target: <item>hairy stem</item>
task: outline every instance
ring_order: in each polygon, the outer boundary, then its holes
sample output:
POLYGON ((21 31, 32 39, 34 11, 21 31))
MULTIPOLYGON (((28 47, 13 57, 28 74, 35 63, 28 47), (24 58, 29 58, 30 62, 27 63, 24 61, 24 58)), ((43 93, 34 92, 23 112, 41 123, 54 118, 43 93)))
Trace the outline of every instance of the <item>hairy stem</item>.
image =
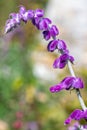
MULTIPOLYGON (((81 106, 83 110, 86 110, 87 108, 81 95, 81 93, 79 89, 76 89, 76 93, 79 100, 81 106)), ((73 69, 70 61, 68 61, 68 67, 70 72, 73 77, 76 77, 73 69)))

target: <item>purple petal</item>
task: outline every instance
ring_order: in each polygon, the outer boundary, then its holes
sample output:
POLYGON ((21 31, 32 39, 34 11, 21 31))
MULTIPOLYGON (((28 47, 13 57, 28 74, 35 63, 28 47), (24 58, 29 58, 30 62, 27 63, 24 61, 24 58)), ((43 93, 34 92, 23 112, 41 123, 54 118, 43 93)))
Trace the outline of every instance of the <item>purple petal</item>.
POLYGON ((84 119, 86 119, 87 121, 87 108, 84 112, 83 110, 83 115, 84 119))
POLYGON ((47 18, 43 18, 39 23, 39 30, 48 30, 49 26, 50 23, 51 25, 51 20, 47 18))
POLYGON ((63 90, 63 88, 61 84, 57 84, 59 85, 55 85, 51 87, 50 86, 50 90, 52 93, 61 92, 59 91, 63 90))
POLYGON ((39 17, 35 17, 37 18, 33 18, 32 21, 33 25, 35 25, 39 30, 39 24, 38 26, 40 19, 39 17))
POLYGON ((20 24, 21 20, 21 18, 20 14, 17 13, 15 17, 13 18, 15 19, 17 24, 20 24))
POLYGON ((35 12, 35 17, 43 17, 44 13, 44 10, 40 9, 36 9, 35 12))
POLYGON ((16 20, 14 19, 9 19, 6 23, 5 29, 5 33, 7 33, 11 31, 12 29, 16 27, 16 20))
POLYGON ((20 15, 21 14, 23 14, 27 11, 26 10, 24 6, 21 6, 19 10, 20 15))
POLYGON ((67 77, 62 80, 61 83, 66 90, 69 90, 72 86, 75 78, 70 76, 71 77, 67 77))
POLYGON ((67 47, 65 42, 63 40, 59 40, 58 38, 58 42, 57 47, 59 50, 66 50, 67 47))
POLYGON ((64 123, 64 125, 70 124, 72 119, 70 117, 66 119, 64 123))
POLYGON ((50 32, 48 31, 43 31, 43 36, 45 40, 49 40, 51 36, 50 37, 50 32))
POLYGON ((83 125, 83 128, 85 128, 85 130, 87 129, 87 125, 83 125))
POLYGON ((69 56, 68 54, 62 54, 61 56, 54 61, 53 66, 55 68, 60 68, 61 69, 65 67, 67 63, 69 56))
POLYGON ((73 83, 73 87, 77 89, 80 88, 84 88, 84 84, 81 78, 75 78, 74 82, 73 83))
POLYGON ((67 125, 65 124, 70 124, 72 122, 70 121, 74 119, 75 120, 79 120, 83 118, 83 113, 85 112, 81 111, 83 110, 77 109, 73 111, 70 115, 65 121, 64 124, 67 125))
POLYGON ((12 21, 13 18, 16 22, 16 24, 20 24, 21 19, 21 15, 18 13, 12 13, 8 16, 10 16, 12 21))
POLYGON ((69 59, 72 64, 74 61, 74 57, 73 56, 69 56, 69 59))
POLYGON ((51 41, 50 41, 47 47, 48 51, 53 52, 56 48, 58 40, 53 40, 51 41))
POLYGON ((15 19, 16 13, 10 13, 9 16, 10 17, 13 19, 14 17, 15 19))
POLYGON ((32 19, 34 16, 34 12, 35 11, 31 10, 26 11, 28 12, 28 19, 32 19))
POLYGON ((49 31, 50 31, 51 36, 54 37, 59 34, 59 31, 55 25, 52 25, 52 26, 49 31))
POLYGON ((79 109, 77 109, 73 111, 70 115, 71 119, 77 120, 81 120, 79 119, 83 118, 83 111, 79 109))
POLYGON ((21 19, 25 22, 26 22, 34 17, 34 11, 33 10, 29 10, 27 11, 23 14, 21 14, 21 19))

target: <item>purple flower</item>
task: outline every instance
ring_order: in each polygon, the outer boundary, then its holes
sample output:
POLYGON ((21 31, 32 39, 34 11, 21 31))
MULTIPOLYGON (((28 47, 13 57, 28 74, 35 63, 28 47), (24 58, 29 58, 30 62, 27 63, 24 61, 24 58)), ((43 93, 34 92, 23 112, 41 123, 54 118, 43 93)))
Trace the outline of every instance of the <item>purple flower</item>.
POLYGON ((34 11, 33 10, 29 10, 24 13, 20 13, 21 17, 21 21, 22 19, 26 24, 27 21, 32 19, 34 16, 34 11))
POLYGON ((58 28, 54 25, 53 24, 49 30, 51 36, 54 37, 59 34, 59 32, 58 28))
POLYGON ((58 41, 57 48, 62 51, 65 50, 66 50, 67 47, 65 42, 62 40, 58 39, 58 41))
POLYGON ((65 67, 68 61, 69 60, 71 60, 69 61, 73 63, 74 59, 75 58, 70 58, 72 57, 68 54, 62 54, 61 56, 54 61, 53 66, 55 68, 60 68, 61 69, 65 67))
POLYGON ((42 18, 38 25, 39 30, 48 30, 49 28, 49 24, 51 24, 51 20, 47 18, 42 18))
POLYGON ((67 125, 65 124, 70 124, 72 120, 76 120, 87 119, 87 110, 84 111, 79 109, 76 109, 76 111, 75 109, 65 121, 64 124, 67 125))
POLYGON ((81 78, 75 78, 73 83, 73 87, 77 89, 85 87, 84 86, 84 84, 81 78))
POLYGON ((56 85, 50 87, 50 91, 53 93, 59 92, 64 89, 62 85, 60 84, 56 85))
POLYGON ((19 13, 21 16, 21 20, 23 20, 26 24, 26 22, 34 17, 34 12, 35 11, 31 10, 26 11, 25 7, 21 6, 19 12, 19 13))
POLYGON ((18 13, 11 13, 10 15, 11 19, 16 21, 16 24, 20 24, 21 19, 21 15, 18 13))
POLYGON ((53 93, 59 92, 64 89, 66 90, 70 90, 72 87, 72 89, 83 88, 84 86, 83 85, 83 81, 79 78, 70 76, 65 78, 60 82, 60 83, 51 87, 50 86, 50 91, 53 93))
POLYGON ((5 33, 7 33, 11 31, 12 30, 14 29, 12 28, 15 28, 17 24, 16 25, 16 20, 14 19, 11 19, 7 20, 5 27, 5 33))
POLYGON ((47 47, 48 51, 53 52, 57 47, 58 40, 53 40, 51 41, 50 41, 47 47))
POLYGON ((20 6, 19 13, 19 14, 23 14, 27 11, 26 10, 24 6, 20 6))
POLYGON ((42 32, 43 34, 43 36, 45 40, 49 40, 51 37, 50 33, 48 30, 42 32))
POLYGON ((43 17, 44 13, 45 12, 41 9, 37 9, 36 8, 34 17, 43 17))
POLYGON ((38 25, 40 21, 40 18, 38 17, 36 17, 32 19, 32 21, 33 25, 37 27, 37 29, 39 29, 39 25, 38 25))
POLYGON ((63 54, 55 60, 53 64, 53 67, 56 68, 60 68, 61 69, 65 67, 69 58, 69 55, 67 54, 63 54))
POLYGON ((62 85, 64 89, 69 90, 72 86, 73 88, 73 82, 74 84, 75 77, 69 76, 71 77, 67 77, 62 80, 60 84, 62 85))

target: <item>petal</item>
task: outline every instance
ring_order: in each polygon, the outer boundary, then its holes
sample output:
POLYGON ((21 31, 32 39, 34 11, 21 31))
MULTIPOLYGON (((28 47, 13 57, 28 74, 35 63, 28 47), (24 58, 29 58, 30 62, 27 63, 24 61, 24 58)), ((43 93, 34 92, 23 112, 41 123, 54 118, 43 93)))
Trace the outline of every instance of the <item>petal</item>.
POLYGON ((55 68, 60 68, 61 69, 65 67, 67 63, 69 55, 68 57, 68 54, 62 54, 61 56, 54 61, 53 66, 55 68))
POLYGON ((70 121, 74 119, 75 120, 79 120, 83 118, 83 113, 85 112, 81 111, 83 110, 77 109, 73 111, 70 115, 65 121, 64 124, 67 125, 65 124, 70 124, 72 122, 70 121))
POLYGON ((77 109, 73 111, 70 115, 71 119, 78 120, 80 120, 83 116, 83 111, 79 109, 77 109))
POLYGON ((52 25, 52 26, 49 31, 50 31, 51 36, 54 37, 59 34, 59 31, 55 25, 52 25))
POLYGON ((72 64, 74 61, 74 57, 73 56, 69 56, 69 59, 72 64))
POLYGON ((40 9, 36 9, 35 12, 35 17, 43 17, 44 13, 44 10, 40 9))
POLYGON ((47 47, 48 51, 53 52, 56 48, 58 40, 53 40, 51 41, 50 41, 47 47))
POLYGON ((43 18, 39 23, 39 30, 47 30, 49 28, 49 24, 51 24, 51 20, 47 18, 43 18))
POLYGON ((50 32, 48 31, 43 31, 43 36, 45 40, 49 40, 51 36, 50 37, 50 32))
POLYGON ((40 19, 39 17, 35 17, 37 18, 33 18, 32 21, 33 25, 35 25, 39 30, 39 24, 38 26, 40 19))
POLYGON ((84 88, 84 84, 81 78, 75 78, 75 79, 73 83, 73 87, 77 89, 78 88, 84 88))
POLYGON ((87 121, 87 110, 85 110, 83 116, 87 121))
POLYGON ((61 83, 66 90, 69 90, 71 88, 75 78, 70 76, 71 77, 67 77, 62 80, 61 83))
POLYGON ((60 50, 66 50, 67 47, 65 42, 62 40, 58 39, 57 49, 58 48, 60 50))
POLYGON ((70 124, 72 119, 70 117, 66 119, 64 123, 64 125, 70 124))
POLYGON ((20 15, 21 14, 23 14, 27 11, 26 10, 24 6, 21 6, 19 10, 20 15))
POLYGON ((34 16, 34 12, 35 11, 31 10, 26 11, 28 12, 28 19, 32 19, 34 16))
POLYGON ((50 86, 50 90, 52 93, 61 92, 59 91, 63 90, 63 88, 61 84, 57 84, 59 85, 55 85, 51 87, 50 86))

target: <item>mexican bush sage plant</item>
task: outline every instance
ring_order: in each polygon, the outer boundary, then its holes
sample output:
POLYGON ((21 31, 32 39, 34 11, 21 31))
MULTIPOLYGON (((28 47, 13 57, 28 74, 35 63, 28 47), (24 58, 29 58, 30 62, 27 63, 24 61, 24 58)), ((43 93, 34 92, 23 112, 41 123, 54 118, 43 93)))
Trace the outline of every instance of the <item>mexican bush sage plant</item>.
POLYGON ((50 92, 53 93, 57 93, 63 90, 65 90, 69 91, 73 89, 75 90, 81 106, 82 108, 82 110, 78 109, 74 110, 70 115, 65 121, 64 124, 70 124, 71 120, 75 120, 79 121, 79 120, 83 119, 87 120, 87 108, 82 98, 80 91, 80 89, 84 88, 84 84, 81 78, 75 76, 75 74, 73 70, 72 66, 74 62, 74 57, 70 55, 70 53, 65 42, 65 41, 62 40, 57 38, 57 37, 59 34, 59 30, 56 26, 52 24, 52 21, 48 18, 44 18, 44 11, 42 9, 30 10, 26 10, 24 6, 20 6, 19 12, 17 13, 12 13, 9 15, 9 19, 6 21, 5 30, 5 34, 8 33, 19 26, 21 23, 22 20, 24 23, 28 23, 26 22, 31 21, 34 26, 39 30, 41 31, 44 39, 48 42, 47 49, 49 52, 53 52, 57 49, 60 54, 60 56, 56 59, 55 60, 53 64, 53 68, 63 69, 67 65, 69 69, 71 76, 66 77, 59 83, 50 87, 50 92), (48 41, 49 39, 49 43, 48 41))

